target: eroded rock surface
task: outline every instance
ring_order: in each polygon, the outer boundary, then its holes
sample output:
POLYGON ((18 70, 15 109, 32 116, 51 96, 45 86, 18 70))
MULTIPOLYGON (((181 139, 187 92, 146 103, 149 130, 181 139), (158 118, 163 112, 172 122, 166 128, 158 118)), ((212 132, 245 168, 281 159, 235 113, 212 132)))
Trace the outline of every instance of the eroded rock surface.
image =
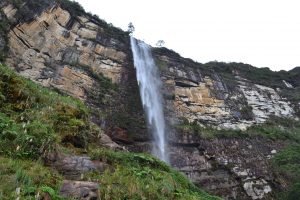
POLYGON ((288 144, 282 141, 276 142, 265 139, 214 139, 208 140, 192 138, 186 139, 179 140, 176 146, 171 148, 171 156, 173 165, 185 174, 198 185, 204 187, 217 194, 221 195, 227 199, 235 198, 236 199, 260 199, 267 196, 272 190, 275 178, 268 161, 273 155, 274 149, 280 150, 288 144))
POLYGON ((191 122, 195 121, 202 126, 211 126, 220 129, 234 129, 243 130, 252 125, 265 122, 270 116, 289 117, 294 116, 295 112, 294 107, 287 99, 281 96, 275 89, 265 86, 253 83, 251 81, 237 75, 232 77, 232 83, 224 81, 221 75, 213 71, 208 71, 199 64, 192 62, 188 62, 183 59, 178 61, 179 56, 166 55, 162 54, 156 54, 156 61, 161 70, 161 75, 164 82, 164 93, 166 105, 166 113, 170 124, 178 124, 178 120, 185 119, 191 122), (229 83, 234 84, 229 87, 229 83))
POLYGON ((60 195, 62 195, 64 197, 73 198, 83 200, 97 200, 99 196, 99 185, 98 183, 82 181, 73 181, 65 180, 64 182, 63 180, 62 186, 60 190, 60 195))
POLYGON ((54 168, 67 179, 72 180, 80 180, 83 174, 93 171, 97 171, 101 173, 108 169, 111 169, 109 165, 103 162, 96 161, 92 161, 88 156, 80 156, 74 155, 62 154, 56 153, 58 154, 49 155, 46 161, 46 164, 54 168))

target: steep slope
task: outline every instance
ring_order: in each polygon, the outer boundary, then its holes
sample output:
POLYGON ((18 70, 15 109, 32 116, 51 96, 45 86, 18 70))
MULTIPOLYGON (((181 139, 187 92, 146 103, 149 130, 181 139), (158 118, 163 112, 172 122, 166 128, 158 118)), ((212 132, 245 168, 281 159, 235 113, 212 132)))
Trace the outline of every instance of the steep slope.
MULTIPOLYGON (((299 114, 299 90, 300 71, 296 68, 288 72, 273 72, 265 68, 260 69, 240 63, 225 63, 213 62, 202 64, 181 57, 173 51, 163 48, 153 48, 153 54, 159 67, 164 85, 165 113, 168 122, 171 164, 183 172, 196 184, 227 199, 258 199, 263 198, 276 199, 276 191, 284 191, 293 181, 290 177, 275 170, 271 162, 276 154, 289 145, 299 143, 299 123, 296 118, 299 114)), ((5 50, 0 51, 6 58, 5 63, 23 76, 29 78, 37 83, 77 98, 86 103, 92 111, 90 118, 97 124, 115 141, 133 151, 149 152, 151 148, 151 138, 148 134, 140 101, 130 47, 128 34, 87 13, 78 4, 63 0, 13 1, 3 0, 0 4, 2 12, 0 16, 2 20, 0 39, 0 43, 5 50)))
POLYGON ((0 65, 0 132, 0 181, 0 199, 32 199, 37 195, 44 199, 69 199, 73 197, 80 197, 80 199, 140 199, 144 198, 151 199, 219 199, 209 195, 195 187, 188 179, 165 164, 148 155, 113 151, 113 149, 121 149, 121 147, 109 140, 98 127, 89 121, 90 112, 80 101, 70 97, 61 95, 18 76, 5 66, 0 65))

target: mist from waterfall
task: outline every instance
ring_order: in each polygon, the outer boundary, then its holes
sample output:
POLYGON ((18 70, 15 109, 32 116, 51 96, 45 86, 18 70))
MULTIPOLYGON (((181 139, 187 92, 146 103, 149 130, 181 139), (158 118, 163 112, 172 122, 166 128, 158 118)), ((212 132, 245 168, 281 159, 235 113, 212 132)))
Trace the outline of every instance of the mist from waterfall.
POLYGON ((134 64, 136 71, 137 80, 139 85, 140 94, 144 110, 146 114, 148 125, 152 134, 154 139, 154 143, 152 153, 163 161, 168 162, 168 157, 166 152, 165 131, 165 123, 163 111, 163 107, 161 91, 161 82, 159 74, 157 68, 153 59, 150 46, 143 42, 139 41, 132 37, 131 38, 131 46, 133 54, 134 64))

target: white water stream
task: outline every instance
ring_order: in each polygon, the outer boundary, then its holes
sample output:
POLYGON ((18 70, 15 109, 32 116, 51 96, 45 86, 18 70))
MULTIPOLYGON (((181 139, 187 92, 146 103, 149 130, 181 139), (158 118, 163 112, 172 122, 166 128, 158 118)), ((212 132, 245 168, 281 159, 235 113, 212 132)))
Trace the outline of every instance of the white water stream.
POLYGON ((139 41, 132 37, 131 38, 131 46, 133 54, 134 61, 134 65, 136 69, 137 80, 139 85, 140 93, 144 110, 146 114, 148 124, 152 133, 154 139, 154 143, 152 153, 163 161, 168 162, 168 157, 166 152, 165 131, 165 123, 163 111, 163 107, 161 91, 161 82, 158 71, 152 56, 150 46, 143 42, 139 41))

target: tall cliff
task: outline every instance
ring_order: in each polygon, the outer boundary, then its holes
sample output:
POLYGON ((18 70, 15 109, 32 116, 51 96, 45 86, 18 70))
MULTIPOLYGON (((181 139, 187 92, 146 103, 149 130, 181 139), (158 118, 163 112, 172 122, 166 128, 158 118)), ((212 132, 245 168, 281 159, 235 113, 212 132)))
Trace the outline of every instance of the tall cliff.
MULTIPOLYGON (((300 69, 296 68, 290 71, 273 72, 266 68, 257 68, 241 63, 226 63, 212 62, 204 64, 197 63, 165 48, 153 48, 153 54, 163 82, 164 109, 168 125, 168 139, 170 147, 171 164, 183 172, 195 183, 213 193, 228 199, 276 199, 276 192, 286 189, 288 180, 276 172, 270 162, 276 153, 288 146, 300 142, 298 117, 300 112, 300 69), (290 129, 290 124, 296 124, 290 129)), ((128 150, 146 152, 151 149, 151 137, 148 133, 139 96, 128 33, 116 28, 83 10, 75 4, 63 0, 13 1, 1 1, 0 57, 9 66, 23 76, 41 85, 75 97, 86 103, 92 110, 91 120, 103 128, 114 141, 125 146, 128 150)))

